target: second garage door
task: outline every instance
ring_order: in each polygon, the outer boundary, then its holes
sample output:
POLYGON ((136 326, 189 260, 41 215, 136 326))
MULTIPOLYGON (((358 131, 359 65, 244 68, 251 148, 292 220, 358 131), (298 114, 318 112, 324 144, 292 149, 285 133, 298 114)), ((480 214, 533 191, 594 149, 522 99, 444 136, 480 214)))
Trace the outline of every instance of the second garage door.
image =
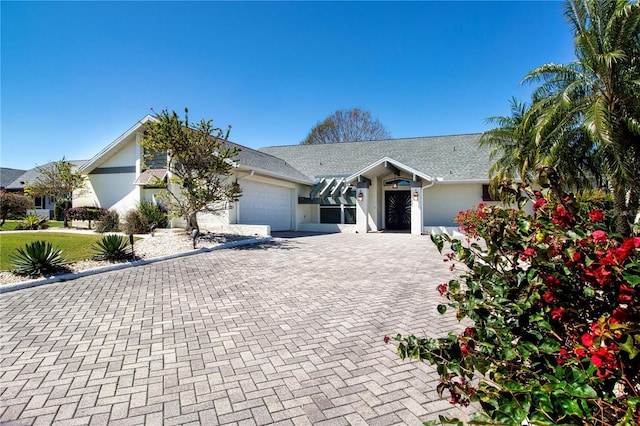
POLYGON ((292 214, 292 190, 289 188, 256 182, 245 182, 241 184, 243 194, 239 202, 240 224, 270 225, 272 231, 282 231, 291 230, 292 214))

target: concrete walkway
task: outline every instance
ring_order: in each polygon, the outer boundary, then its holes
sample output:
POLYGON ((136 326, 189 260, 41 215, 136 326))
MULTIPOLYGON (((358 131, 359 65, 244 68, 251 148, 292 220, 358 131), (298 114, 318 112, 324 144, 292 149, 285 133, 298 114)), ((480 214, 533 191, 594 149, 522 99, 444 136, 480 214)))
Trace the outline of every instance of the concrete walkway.
POLYGON ((442 301, 435 287, 450 278, 448 267, 427 236, 418 237, 405 234, 336 234, 288 238, 284 234, 269 243, 201 254, 0 295, 0 421, 4 424, 151 424, 212 424, 355 425, 419 424, 452 409, 447 400, 439 399, 434 389, 439 381, 434 369, 426 364, 399 360, 392 343, 384 345, 383 336, 409 332, 431 336, 442 335, 459 327, 455 319, 438 315, 436 305, 442 301))

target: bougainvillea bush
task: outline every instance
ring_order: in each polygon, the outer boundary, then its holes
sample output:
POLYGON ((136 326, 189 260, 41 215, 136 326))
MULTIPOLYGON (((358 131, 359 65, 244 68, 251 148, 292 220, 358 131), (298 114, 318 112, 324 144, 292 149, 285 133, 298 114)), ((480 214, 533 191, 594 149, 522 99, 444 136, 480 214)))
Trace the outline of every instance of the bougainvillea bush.
MULTIPOLYGON (((437 340, 397 335, 399 356, 406 358, 425 360, 436 366, 441 379, 437 391, 450 393, 450 403, 465 406, 475 402, 481 408, 464 423, 491 424, 640 425, 640 237, 623 237, 609 232, 606 213, 598 209, 587 209, 572 196, 548 186, 541 192, 528 192, 534 202, 534 215, 528 215, 524 211, 483 205, 458 217, 467 239, 457 240, 445 235, 431 237, 441 252, 447 247, 451 248, 445 258, 459 274, 459 278, 437 285, 446 302, 437 307, 441 314, 453 309, 459 320, 470 319, 475 325, 437 340)), ((460 420, 440 417, 442 423, 463 424, 460 420)), ((520 187, 519 202, 526 192, 520 187)))

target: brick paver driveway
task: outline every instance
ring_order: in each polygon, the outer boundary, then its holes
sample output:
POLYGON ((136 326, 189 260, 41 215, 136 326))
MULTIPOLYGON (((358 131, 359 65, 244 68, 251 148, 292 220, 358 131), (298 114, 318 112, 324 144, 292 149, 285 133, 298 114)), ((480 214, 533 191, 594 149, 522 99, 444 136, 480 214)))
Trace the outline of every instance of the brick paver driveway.
POLYGON ((207 253, 0 295, 1 329, 0 420, 9 424, 274 424, 419 424, 451 408, 446 400, 439 400, 435 391, 438 376, 428 364, 399 361, 393 344, 384 345, 383 336, 410 331, 425 335, 443 334, 458 326, 455 320, 443 318, 434 309, 439 300, 435 285, 449 279, 450 273, 428 238, 401 234, 335 234, 292 238, 277 238, 269 244, 207 253))

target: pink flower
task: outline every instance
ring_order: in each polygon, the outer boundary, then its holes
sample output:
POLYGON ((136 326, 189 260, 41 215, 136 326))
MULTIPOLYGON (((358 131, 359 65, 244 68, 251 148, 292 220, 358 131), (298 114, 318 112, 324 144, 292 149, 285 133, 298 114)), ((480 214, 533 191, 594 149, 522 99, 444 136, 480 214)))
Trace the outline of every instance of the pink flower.
POLYGON ((603 242, 607 240, 607 236, 605 231, 599 230, 595 230, 597 231, 592 232, 591 236, 594 241, 599 242, 603 242))

